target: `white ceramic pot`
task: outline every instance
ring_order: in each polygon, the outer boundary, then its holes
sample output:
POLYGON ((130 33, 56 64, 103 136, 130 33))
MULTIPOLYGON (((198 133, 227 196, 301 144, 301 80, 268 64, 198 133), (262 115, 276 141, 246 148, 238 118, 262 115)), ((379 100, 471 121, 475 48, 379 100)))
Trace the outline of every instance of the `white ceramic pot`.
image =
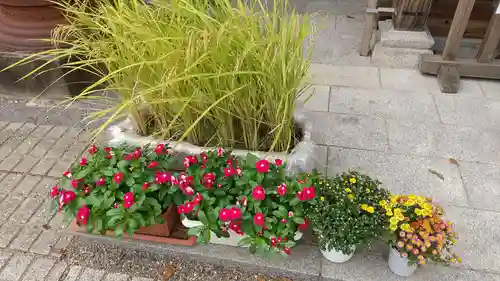
POLYGON ((388 263, 389 267, 394 274, 405 277, 409 276, 413 274, 417 268, 417 264, 409 265, 408 262, 408 258, 405 258, 401 257, 398 251, 391 247, 390 249, 388 263))
MULTIPOLYGON (((230 237, 223 237, 219 238, 215 233, 211 232, 210 241, 210 243, 234 246, 239 246, 239 242, 245 237, 247 236, 243 235, 240 235, 235 232, 232 230, 228 230, 229 236, 230 237)), ((186 217, 182 219, 182 223, 186 228, 190 228, 202 226, 204 225, 199 221, 194 220, 190 220, 186 217)), ((299 231, 298 230, 295 234, 294 240, 297 241, 301 239, 303 235, 303 233, 299 231)), ((249 247, 247 246, 240 246, 243 247, 249 247)))
POLYGON ((341 251, 337 251, 334 249, 330 250, 332 251, 327 251, 321 250, 321 252, 326 259, 335 263, 343 263, 349 260, 353 257, 355 249, 355 245, 350 248, 352 249, 352 253, 348 255, 346 255, 342 252, 341 251))

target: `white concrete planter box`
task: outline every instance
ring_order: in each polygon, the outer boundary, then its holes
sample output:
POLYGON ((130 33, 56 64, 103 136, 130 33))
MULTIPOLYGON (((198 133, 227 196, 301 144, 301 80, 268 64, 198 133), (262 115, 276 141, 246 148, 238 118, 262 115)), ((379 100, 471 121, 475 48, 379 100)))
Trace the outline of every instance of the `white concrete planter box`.
MULTIPOLYGON (((211 232, 210 239, 210 243, 215 244, 227 245, 232 246, 239 246, 239 244, 239 243, 242 239, 246 237, 245 235, 239 235, 232 230, 228 230, 230 237, 224 237, 218 238, 215 233, 211 232)), ((204 226, 203 225, 200 221, 192 220, 185 218, 182 219, 182 224, 187 228, 191 228, 195 227, 204 226)), ((298 230, 295 234, 294 240, 297 241, 301 239, 303 235, 304 234, 299 231, 298 230)), ((241 247, 249 247, 247 246, 240 246, 241 247)))
MULTIPOLYGON (((317 158, 315 154, 315 144, 311 139, 312 124, 307 120, 305 111, 302 109, 296 111, 294 118, 295 122, 302 132, 303 138, 294 148, 290 153, 252 151, 237 149, 232 150, 233 155, 242 157, 250 153, 255 154, 258 158, 271 160, 280 159, 287 163, 287 170, 289 173, 304 172, 309 172, 316 168, 317 162, 317 158)), ((180 164, 182 165, 184 157, 188 155, 198 154, 202 152, 215 149, 215 147, 202 147, 191 144, 187 142, 180 142, 173 140, 161 140, 151 137, 138 135, 131 119, 127 119, 115 125, 111 126, 108 130, 109 142, 110 146, 115 146, 124 143, 141 146, 148 144, 155 146, 161 142, 171 147, 174 153, 178 158, 180 164)))

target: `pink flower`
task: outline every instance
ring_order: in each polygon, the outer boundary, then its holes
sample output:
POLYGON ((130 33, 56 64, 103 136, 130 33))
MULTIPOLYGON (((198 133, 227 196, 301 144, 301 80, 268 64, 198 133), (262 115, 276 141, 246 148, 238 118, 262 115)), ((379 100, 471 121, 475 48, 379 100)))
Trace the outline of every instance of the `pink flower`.
POLYGON ((265 224, 265 218, 263 213, 256 213, 256 214, 253 219, 255 225, 263 227, 265 224))
POLYGON ((125 201, 122 205, 124 208, 128 209, 135 203, 132 201, 125 201))
POLYGON ((281 218, 281 223, 287 223, 288 221, 287 220, 283 218, 282 220, 281 218))
POLYGON ((76 199, 76 195, 73 191, 69 190, 62 192, 62 196, 63 200, 62 200, 65 205, 76 199))
POLYGON ((185 209, 184 205, 181 205, 177 207, 177 210, 178 214, 183 214, 185 213, 185 209))
POLYGON ((287 191, 287 187, 285 183, 280 184, 277 188, 276 191, 281 197, 284 197, 285 196, 287 191))
POLYGON ((301 201, 306 201, 314 199, 316 195, 315 193, 315 189, 312 185, 311 187, 308 187, 304 188, 296 194, 297 198, 301 201))
POLYGON ((76 218, 79 224, 86 225, 88 221, 88 218, 90 214, 90 209, 85 205, 84 205, 77 211, 76 216, 76 218))
POLYGON ((242 212, 240 208, 234 207, 230 209, 230 219, 232 220, 236 220, 241 218, 242 214, 242 212))
POLYGON ((158 144, 154 150, 154 152, 158 155, 159 155, 163 154, 165 147, 165 145, 163 144, 158 144))
POLYGON ((194 204, 190 202, 189 202, 185 204, 184 205, 184 213, 190 213, 192 212, 194 208, 194 204))
POLYGON ((265 199, 265 191, 262 186, 259 185, 254 188, 252 192, 252 196, 254 200, 260 201, 265 199))
POLYGON ((256 163, 256 168, 257 172, 261 173, 265 173, 269 172, 270 167, 270 163, 266 160, 264 159, 257 162, 256 163))
POLYGON ((115 174, 113 178, 116 184, 120 184, 122 181, 124 177, 123 173, 121 172, 119 172, 115 174))
POLYGON ((148 165, 147 168, 148 168, 152 169, 157 167, 159 164, 159 163, 155 161, 151 161, 148 165))
POLYGON ((50 195, 51 193, 51 198, 55 198, 56 196, 60 194, 59 189, 59 187, 57 186, 53 186, 55 187, 52 187, 51 191, 50 195))
POLYGON ((124 160, 129 161, 133 159, 133 154, 132 153, 124 156, 124 160))
POLYGON ((69 171, 65 171, 63 174, 64 177, 71 178, 72 177, 72 173, 69 171))
POLYGON ((304 223, 299 225, 299 227, 298 225, 299 230, 304 230, 308 229, 309 225, 309 221, 306 219, 304 219, 304 223))
POLYGON ((93 144, 88 150, 89 155, 90 154, 94 154, 96 153, 98 149, 97 149, 96 145, 93 144))
POLYGON ((236 174, 239 176, 243 175, 242 174, 242 169, 239 167, 237 167, 236 170, 236 174))
POLYGON ((145 182, 142 187, 143 192, 144 191, 148 190, 148 189, 150 185, 148 182, 145 182))
POLYGON ((235 174, 235 170, 232 168, 226 168, 222 169, 224 170, 224 176, 228 178, 233 176, 235 174))
POLYGON ((191 155, 190 156, 186 156, 184 160, 184 167, 186 168, 190 167, 191 164, 196 164, 197 162, 197 158, 195 156, 191 155))
POLYGON ((288 212, 288 217, 293 217, 293 212, 291 211, 288 212))
POLYGON ((136 149, 133 153, 133 157, 137 160, 142 156, 142 151, 140 149, 136 149))
POLYGON ((96 183, 96 186, 101 186, 106 184, 106 182, 104 178, 100 178, 96 183))
POLYGON ((83 157, 80 162, 80 164, 79 162, 80 166, 85 166, 87 163, 87 159, 84 157, 83 157))
POLYGON ((221 210, 219 214, 219 219, 224 222, 227 221, 229 221, 231 218, 231 213, 228 209, 225 208, 221 209, 221 210))
POLYGON ((219 147, 217 149, 217 153, 218 157, 222 157, 224 152, 223 148, 219 147))
POLYGON ((118 203, 116 201, 113 205, 113 206, 115 209, 119 207, 118 203))
POLYGON ((202 194, 197 193, 194 197, 193 200, 193 204, 198 205, 203 199, 203 198, 202 194))
POLYGON ((277 166, 281 166, 283 163, 284 162, 280 159, 275 159, 275 163, 277 166))
POLYGON ((287 247, 286 246, 283 250, 285 254, 290 255, 291 255, 291 249, 287 247))
POLYGON ((132 192, 128 192, 124 194, 123 199, 126 202, 132 202, 134 199, 134 194, 132 192))

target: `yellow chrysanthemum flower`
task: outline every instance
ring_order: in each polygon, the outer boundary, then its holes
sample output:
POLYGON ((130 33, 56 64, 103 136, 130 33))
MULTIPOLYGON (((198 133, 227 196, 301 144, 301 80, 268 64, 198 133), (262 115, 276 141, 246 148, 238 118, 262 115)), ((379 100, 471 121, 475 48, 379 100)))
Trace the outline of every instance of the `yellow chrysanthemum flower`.
POLYGON ((351 200, 353 200, 354 199, 354 195, 353 194, 349 194, 347 197, 351 200))
POLYGON ((345 191, 349 193, 350 193, 353 191, 349 188, 345 188, 345 191))
POLYGON ((421 215, 426 217, 431 215, 431 213, 426 209, 422 210, 421 211, 421 215))
POLYGON ((411 206, 415 205, 416 201, 415 203, 415 200, 411 199, 409 199, 403 203, 405 204, 403 205, 407 206, 411 206))
POLYGON ((354 184, 355 183, 357 182, 355 178, 350 178, 349 181, 354 184))
POLYGON ((324 201, 325 199, 322 195, 320 198, 321 201, 324 201))
POLYGON ((432 211, 433 207, 432 204, 426 202, 426 203, 423 204, 423 207, 425 210, 432 211))
POLYGON ((393 231, 395 231, 397 228, 398 227, 397 224, 391 224, 390 226, 390 230, 393 231))
POLYGON ((409 197, 407 198, 414 200, 418 197, 417 196, 413 194, 411 194, 407 196, 409 197))
POLYGON ((370 213, 374 213, 375 210, 374 207, 371 206, 367 208, 366 211, 370 213))
POLYGON ((421 196, 418 196, 416 200, 419 205, 422 206, 425 202, 425 198, 421 196))
POLYGON ((389 216, 393 216, 393 212, 391 210, 387 210, 386 215, 389 216))
POLYGON ((400 221, 396 218, 398 217, 391 217, 390 219, 390 223, 392 224, 396 224, 400 221))
POLYGON ((401 229, 407 232, 411 232, 412 229, 411 228, 409 224, 407 223, 405 223, 401 225, 401 229))
POLYGON ((379 200, 379 205, 383 207, 386 206, 387 206, 387 202, 385 200, 381 200, 380 202, 379 200))
POLYGON ((361 207, 361 209, 366 210, 368 207, 368 205, 366 204, 362 204, 361 207))
POLYGON ((414 211, 416 215, 420 215, 418 216, 422 215, 422 210, 418 208, 417 207, 414 211))
POLYGON ((394 208, 394 213, 397 214, 402 214, 402 209, 400 208, 396 208, 395 210, 394 208))
POLYGON ((395 217, 400 221, 404 220, 404 215, 400 213, 396 214, 395 213, 395 217))

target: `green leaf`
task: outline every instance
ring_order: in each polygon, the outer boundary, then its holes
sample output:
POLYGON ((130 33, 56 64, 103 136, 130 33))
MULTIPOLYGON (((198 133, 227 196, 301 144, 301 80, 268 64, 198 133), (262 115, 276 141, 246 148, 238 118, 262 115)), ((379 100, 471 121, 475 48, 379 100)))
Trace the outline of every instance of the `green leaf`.
POLYGON ((295 246, 296 244, 296 242, 292 241, 288 241, 284 242, 281 242, 280 245, 283 245, 285 247, 291 248, 295 246))
MULTIPOLYGON (((159 200, 163 200, 163 199, 166 195, 168 191, 168 188, 163 186, 162 187, 159 191, 158 198, 159 200)), ((157 186, 156 184, 155 186, 157 186)))
POLYGON ((114 171, 111 168, 107 167, 102 169, 101 168, 101 173, 106 176, 110 177, 114 175, 114 171))
POLYGON ((124 224, 123 224, 119 226, 115 229, 115 235, 118 239, 122 239, 124 230, 124 224))
POLYGON ((251 243, 253 239, 252 237, 248 236, 246 237, 245 237, 239 241, 238 246, 243 246, 251 244, 251 243))
POLYGON ((91 173, 92 169, 90 168, 86 168, 76 173, 74 176, 75 179, 81 179, 85 177, 91 173))
POLYGON ((107 216, 112 217, 116 216, 123 215, 123 209, 119 208, 115 208, 108 210, 106 213, 107 216))
POLYGON ((191 236, 197 236, 202 232, 203 228, 204 227, 192 227, 194 228, 189 228, 188 231, 188 235, 191 236))
POLYGON ((305 220, 303 218, 297 217, 294 216, 293 219, 294 222, 298 224, 304 224, 305 222, 305 220))
POLYGON ((208 243, 210 240, 210 231, 209 229, 205 229, 202 234, 203 236, 203 241, 204 243, 208 243))
POLYGON ((209 222, 204 211, 203 210, 199 210, 198 214, 198 218, 203 224, 207 226, 211 224, 209 222))
POLYGON ((218 197, 222 197, 226 196, 226 192, 224 190, 220 189, 215 189, 213 193, 218 197))
POLYGON ((126 180, 126 185, 130 187, 133 187, 135 183, 135 181, 133 177, 128 177, 126 180))
POLYGON ((293 206, 297 205, 300 201, 297 197, 295 197, 290 201, 290 205, 293 206))
POLYGON ((104 197, 98 197, 93 194, 89 195, 90 196, 85 197, 85 202, 87 205, 91 205, 92 207, 99 208, 102 203, 104 199, 104 197))
POLYGON ((241 227, 244 233, 248 234, 250 236, 254 236, 256 233, 252 220, 246 220, 242 223, 241 227))
POLYGON ((116 166, 121 170, 123 171, 124 169, 125 171, 128 166, 128 161, 124 160, 122 160, 118 162, 116 166))

